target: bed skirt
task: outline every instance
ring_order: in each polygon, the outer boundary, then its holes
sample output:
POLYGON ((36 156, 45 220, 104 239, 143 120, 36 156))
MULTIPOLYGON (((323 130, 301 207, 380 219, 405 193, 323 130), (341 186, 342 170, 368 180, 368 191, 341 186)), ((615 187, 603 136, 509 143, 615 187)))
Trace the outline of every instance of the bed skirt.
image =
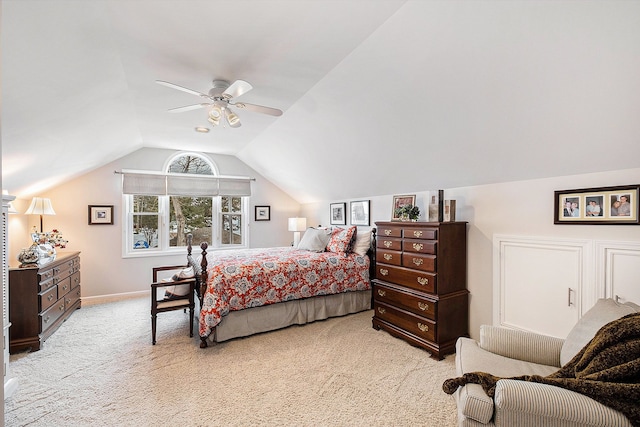
POLYGON ((356 291, 283 302, 276 304, 229 312, 216 327, 214 332, 209 336, 209 340, 220 342, 236 338, 279 329, 293 325, 300 325, 343 315, 364 311, 371 309, 371 290, 356 291))

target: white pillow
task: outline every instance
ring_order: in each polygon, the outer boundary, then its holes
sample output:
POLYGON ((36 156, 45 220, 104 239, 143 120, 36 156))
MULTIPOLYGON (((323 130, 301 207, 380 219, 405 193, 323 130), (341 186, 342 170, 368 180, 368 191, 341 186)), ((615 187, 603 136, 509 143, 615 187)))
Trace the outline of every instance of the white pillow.
POLYGON ((302 238, 297 247, 297 249, 310 251, 315 252, 324 252, 327 245, 331 236, 331 232, 326 229, 317 229, 310 227, 305 232, 302 238))
POLYGON ((365 256, 370 248, 371 244, 371 230, 366 231, 358 230, 356 234, 356 238, 352 250, 352 252, 362 256, 365 256))
MULTIPOLYGON (((190 285, 187 284, 183 285, 179 285, 169 286, 165 287, 165 294, 164 299, 173 299, 185 297, 189 294, 190 285)), ((177 281, 185 279, 194 277, 194 271, 193 267, 188 267, 175 274, 170 278, 162 280, 164 282, 168 282, 177 281)))

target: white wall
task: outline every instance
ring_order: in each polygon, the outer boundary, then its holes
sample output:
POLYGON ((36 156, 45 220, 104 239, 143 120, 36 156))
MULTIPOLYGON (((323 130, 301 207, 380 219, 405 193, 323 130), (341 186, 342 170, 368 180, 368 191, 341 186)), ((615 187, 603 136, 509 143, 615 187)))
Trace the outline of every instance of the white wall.
MULTIPOLYGON (((570 189, 636 184, 640 183, 640 169, 628 169, 619 171, 569 176, 449 189, 445 189, 445 198, 457 200, 456 220, 469 222, 468 229, 468 288, 470 292, 470 335, 477 339, 480 325, 492 323, 493 303, 493 271, 492 248, 494 234, 616 240, 640 242, 640 226, 618 225, 553 225, 554 191, 570 189)), ((346 201, 349 213, 348 200, 333 200, 324 202, 302 205, 302 216, 308 217, 308 224, 315 225, 320 224, 329 225, 329 203, 346 201)), ((391 217, 392 195, 359 198, 354 200, 371 200, 371 226, 376 221, 388 221, 391 217)), ((423 213, 430 189, 417 193, 417 203, 423 213)), ((400 187, 397 194, 407 194, 400 187)))
MULTIPOLYGON (((151 270, 154 266, 186 263, 186 254, 178 256, 157 256, 122 259, 122 207, 121 176, 113 172, 125 169, 162 170, 166 161, 177 151, 145 148, 135 152, 94 171, 39 195, 51 199, 56 216, 44 216, 44 231, 55 228, 62 232, 65 239, 69 240, 67 251, 81 251, 81 278, 83 303, 92 303, 92 298, 123 294, 147 292, 151 281, 151 270), (114 205, 114 225, 88 225, 88 205, 114 205)), ((250 211, 250 247, 288 246, 294 237, 287 229, 287 217, 298 216, 299 204, 294 200, 235 157, 222 155, 208 155, 216 164, 220 174, 247 176, 257 178, 252 184, 252 193, 250 211), (254 205, 271 205, 271 220, 254 222, 254 205)), ((30 245, 29 233, 33 226, 39 227, 39 215, 11 215, 10 220, 10 266, 18 265, 16 258, 20 249, 30 245)), ((19 212, 25 212, 31 200, 18 200, 13 204, 19 212)), ((106 298, 94 298, 96 302, 106 298)), ((201 250, 196 247, 195 254, 201 250)))

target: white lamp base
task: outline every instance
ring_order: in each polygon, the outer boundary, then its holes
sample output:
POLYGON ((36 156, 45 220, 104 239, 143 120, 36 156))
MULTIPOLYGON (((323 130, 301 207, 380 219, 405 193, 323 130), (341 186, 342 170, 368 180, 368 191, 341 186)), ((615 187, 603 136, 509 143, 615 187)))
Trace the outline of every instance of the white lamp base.
POLYGON ((294 232, 294 235, 293 248, 294 246, 296 249, 300 242, 300 238, 301 234, 299 231, 295 231, 297 232, 294 232))

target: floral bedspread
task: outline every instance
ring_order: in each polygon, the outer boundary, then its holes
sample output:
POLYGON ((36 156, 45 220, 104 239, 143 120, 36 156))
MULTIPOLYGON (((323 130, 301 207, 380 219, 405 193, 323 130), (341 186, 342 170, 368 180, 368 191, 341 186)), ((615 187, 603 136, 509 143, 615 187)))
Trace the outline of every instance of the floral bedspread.
POLYGON ((223 317, 231 311, 309 297, 370 289, 369 272, 369 258, 352 253, 348 255, 327 252, 319 253, 285 247, 250 249, 220 252, 207 255, 207 287, 203 297, 199 331, 201 337, 207 336, 223 317))

